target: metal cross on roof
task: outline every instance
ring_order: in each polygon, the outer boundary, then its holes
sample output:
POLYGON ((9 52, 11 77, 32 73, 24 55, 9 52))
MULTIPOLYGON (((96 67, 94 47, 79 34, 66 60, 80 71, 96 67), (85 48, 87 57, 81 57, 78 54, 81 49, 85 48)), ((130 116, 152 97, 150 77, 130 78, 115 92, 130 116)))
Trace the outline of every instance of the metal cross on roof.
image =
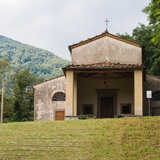
POLYGON ((107 18, 104 22, 106 23, 106 31, 109 30, 107 29, 109 20, 107 18))

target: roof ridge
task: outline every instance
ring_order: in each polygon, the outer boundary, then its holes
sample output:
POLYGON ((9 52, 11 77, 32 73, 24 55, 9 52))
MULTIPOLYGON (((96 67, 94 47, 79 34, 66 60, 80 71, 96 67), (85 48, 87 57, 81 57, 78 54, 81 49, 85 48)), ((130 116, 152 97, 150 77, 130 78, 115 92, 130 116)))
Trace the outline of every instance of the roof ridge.
POLYGON ((94 37, 89 38, 85 40, 83 40, 79 42, 68 46, 70 53, 72 50, 72 49, 85 44, 89 43, 93 41, 101 38, 107 36, 111 38, 113 38, 129 44, 134 45, 138 47, 142 47, 143 45, 133 41, 126 39, 110 33, 108 32, 103 32, 102 34, 94 36, 94 37))

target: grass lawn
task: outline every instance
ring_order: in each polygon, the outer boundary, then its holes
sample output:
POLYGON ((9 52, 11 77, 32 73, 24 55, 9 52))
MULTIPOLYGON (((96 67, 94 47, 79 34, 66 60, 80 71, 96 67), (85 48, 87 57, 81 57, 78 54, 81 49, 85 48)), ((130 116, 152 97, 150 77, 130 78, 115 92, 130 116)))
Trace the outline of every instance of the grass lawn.
POLYGON ((128 160, 130 159, 135 160, 139 159, 150 160, 156 160, 160 159, 160 117, 134 117, 136 118, 104 119, 91 119, 85 120, 65 121, 43 122, 32 122, 10 123, 6 123, 0 124, 0 160, 13 160, 36 160, 34 159, 43 160, 102 160, 121 160, 125 159, 128 160))

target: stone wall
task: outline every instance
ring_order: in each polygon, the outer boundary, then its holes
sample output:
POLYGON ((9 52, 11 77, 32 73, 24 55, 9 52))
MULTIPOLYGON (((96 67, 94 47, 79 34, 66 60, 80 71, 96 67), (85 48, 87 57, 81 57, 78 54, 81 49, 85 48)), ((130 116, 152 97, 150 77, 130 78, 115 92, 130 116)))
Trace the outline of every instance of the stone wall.
MULTIPOLYGON (((157 91, 160 91, 160 78, 159 76, 155 76, 147 74, 146 76, 146 80, 144 84, 144 89, 145 87, 144 92, 145 92, 144 95, 144 115, 148 115, 149 113, 149 101, 146 97, 146 92, 147 90, 151 90, 152 92, 152 94, 157 91)), ((154 100, 152 97, 150 100, 150 111, 151 115, 160 115, 160 99, 154 100)))
POLYGON ((52 101, 52 99, 53 95, 57 92, 66 92, 65 77, 63 76, 61 76, 41 83, 34 86, 34 120, 40 121, 44 121, 55 120, 55 111, 57 110, 61 110, 65 109, 65 101, 52 101))

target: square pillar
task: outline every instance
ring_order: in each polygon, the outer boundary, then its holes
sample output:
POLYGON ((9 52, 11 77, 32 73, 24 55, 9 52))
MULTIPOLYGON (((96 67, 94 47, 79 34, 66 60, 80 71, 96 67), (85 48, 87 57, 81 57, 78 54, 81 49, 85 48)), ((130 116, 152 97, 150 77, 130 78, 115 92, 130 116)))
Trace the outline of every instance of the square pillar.
POLYGON ((74 77, 74 104, 73 115, 76 116, 77 116, 77 74, 75 74, 74 77))
POLYGON ((66 101, 65 116, 71 116, 69 117, 76 116, 77 116, 77 80, 75 75, 74 77, 74 73, 73 70, 69 70, 67 71, 66 72, 66 101))
POLYGON ((143 116, 143 71, 141 70, 135 70, 134 73, 134 115, 137 116, 143 116))

